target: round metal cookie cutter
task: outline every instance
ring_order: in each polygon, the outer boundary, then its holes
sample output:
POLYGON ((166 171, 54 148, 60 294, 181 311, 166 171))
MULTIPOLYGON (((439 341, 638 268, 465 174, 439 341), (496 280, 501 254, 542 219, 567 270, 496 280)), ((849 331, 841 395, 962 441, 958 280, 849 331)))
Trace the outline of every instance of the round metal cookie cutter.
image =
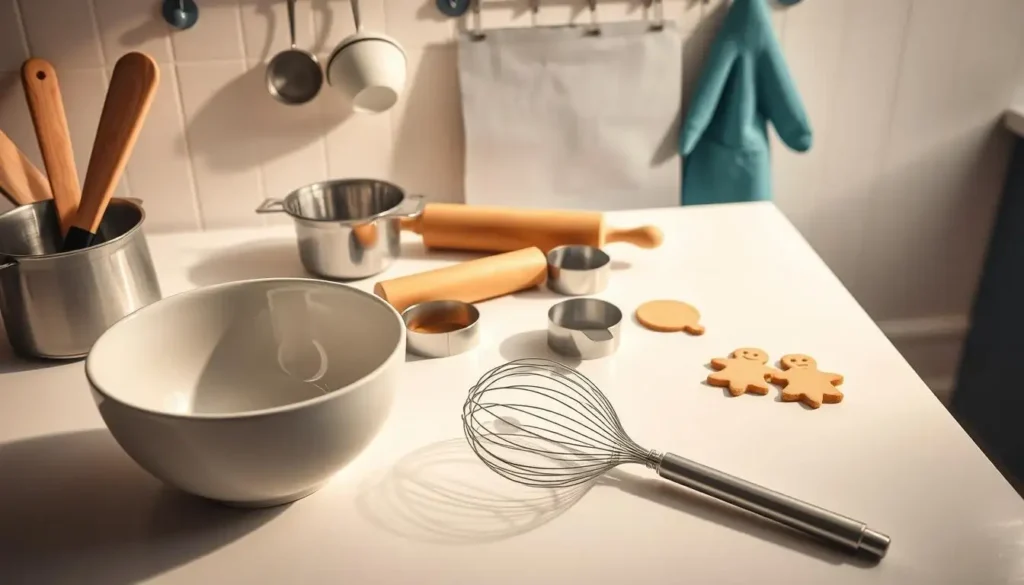
POLYGON ((439 300, 420 303, 407 308, 402 314, 407 330, 407 350, 415 354, 428 358, 447 357, 459 354, 474 348, 479 344, 479 310, 471 304, 453 300, 439 300))
POLYGON ((583 245, 567 245, 554 248, 547 253, 548 286, 555 292, 565 295, 574 296, 594 294, 603 291, 607 286, 611 265, 609 256, 599 248, 583 245))
POLYGON ((548 313, 548 343, 552 350, 564 356, 585 359, 592 359, 608 356, 618 350, 622 312, 618 307, 609 302, 593 298, 567 299, 552 306, 548 313))

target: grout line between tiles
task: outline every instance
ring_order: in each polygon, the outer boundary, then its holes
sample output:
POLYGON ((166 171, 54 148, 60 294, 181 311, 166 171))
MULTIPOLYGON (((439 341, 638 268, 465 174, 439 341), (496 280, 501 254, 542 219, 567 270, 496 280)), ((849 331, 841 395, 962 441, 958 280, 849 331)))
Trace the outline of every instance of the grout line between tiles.
MULTIPOLYGON (((236 2, 236 29, 242 57, 243 74, 247 73, 249 65, 249 57, 245 41, 245 30, 241 2, 236 2)), ((255 165, 258 196, 256 201, 257 205, 264 199, 268 197, 266 186, 263 163, 255 165)), ((267 214, 261 217, 261 225, 270 225, 270 220, 267 214)))
MULTIPOLYGON (((323 177, 328 180, 333 179, 332 175, 327 137, 330 131, 321 134, 318 138, 320 149, 323 159, 323 177)), ((316 38, 317 28, 316 15, 314 3, 315 2, 311 1, 307 24, 313 35, 314 43, 316 38)), ((324 71, 323 86, 320 91, 323 92, 328 89, 327 86, 326 71, 324 71)), ((321 115, 326 115, 325 108, 321 105, 318 110, 321 115)), ((326 67, 330 59, 322 61, 321 67, 326 67)), ((330 10, 329 5, 326 9, 330 10)))
POLYGON ((105 69, 107 66, 106 56, 103 48, 102 37, 95 5, 95 0, 86 0, 90 16, 90 22, 96 39, 95 48, 98 52, 100 65, 105 69))
POLYGON ((27 30, 25 26, 24 19, 21 8, 21 2, 26 0, 14 0, 12 3, 14 13, 21 37, 21 43, 25 54, 28 58, 32 53, 28 40, 27 30))
POLYGON ((174 48, 173 43, 169 43, 169 48, 172 59, 170 66, 171 76, 175 97, 175 108, 178 114, 183 147, 187 162, 186 171, 192 193, 193 211, 199 230, 206 230, 205 219, 202 210, 202 204, 199 194, 199 189, 194 170, 194 160, 187 130, 187 121, 184 109, 184 100, 183 93, 179 79, 177 65, 173 64, 174 48))

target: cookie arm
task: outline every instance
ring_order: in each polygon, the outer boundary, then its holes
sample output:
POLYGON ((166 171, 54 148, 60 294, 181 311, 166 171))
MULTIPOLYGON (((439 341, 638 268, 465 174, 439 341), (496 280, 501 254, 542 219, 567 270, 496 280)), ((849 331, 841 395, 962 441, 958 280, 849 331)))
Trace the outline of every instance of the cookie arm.
POLYGON ((827 376, 829 381, 833 386, 837 386, 843 383, 844 378, 841 374, 829 373, 825 373, 827 376))
POLYGON ((770 366, 765 366, 764 371, 764 378, 769 381, 774 381, 777 374, 782 377, 783 373, 781 370, 774 368, 770 366))
POLYGON ((716 370, 720 370, 726 368, 729 360, 726 358, 713 358, 710 362, 711 367, 716 370))
POLYGON ((704 325, 699 324, 695 324, 689 325, 684 326, 684 331, 690 334, 697 335, 702 335, 705 331, 704 325))
POLYGON ((770 373, 771 381, 776 384, 784 384, 788 383, 788 376, 786 372, 777 369, 773 369, 770 373))

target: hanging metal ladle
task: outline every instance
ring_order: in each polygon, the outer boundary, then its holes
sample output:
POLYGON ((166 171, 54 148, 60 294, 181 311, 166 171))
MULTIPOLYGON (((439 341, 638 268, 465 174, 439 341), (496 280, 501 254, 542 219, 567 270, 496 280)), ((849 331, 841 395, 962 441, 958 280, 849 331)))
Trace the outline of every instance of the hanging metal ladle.
POLYGON ((315 55, 296 47, 295 20, 295 0, 288 0, 287 4, 290 39, 290 48, 277 54, 267 65, 266 76, 267 89, 272 96, 280 102, 289 105, 299 105, 307 103, 318 94, 323 84, 324 73, 315 55))

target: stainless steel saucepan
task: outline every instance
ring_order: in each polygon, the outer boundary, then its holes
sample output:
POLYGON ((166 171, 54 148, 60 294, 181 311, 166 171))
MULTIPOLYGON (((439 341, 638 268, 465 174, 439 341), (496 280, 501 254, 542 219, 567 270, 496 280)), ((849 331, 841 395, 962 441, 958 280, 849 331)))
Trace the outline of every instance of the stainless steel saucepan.
POLYGON ((84 357, 102 333, 121 318, 161 298, 160 288, 143 231, 145 213, 137 200, 112 199, 104 214, 92 246, 78 251, 61 252, 63 241, 54 200, 48 199, 18 207, 0 216, 0 309, 10 343, 19 356, 59 359, 84 357))
POLYGON ((375 275, 387 269, 400 254, 400 219, 420 215, 423 207, 422 197, 406 195, 400 187, 385 181, 370 179, 346 179, 315 183, 301 188, 280 199, 268 198, 256 209, 257 213, 285 212, 294 220, 301 260, 306 270, 319 276, 342 280, 360 279, 375 275))

